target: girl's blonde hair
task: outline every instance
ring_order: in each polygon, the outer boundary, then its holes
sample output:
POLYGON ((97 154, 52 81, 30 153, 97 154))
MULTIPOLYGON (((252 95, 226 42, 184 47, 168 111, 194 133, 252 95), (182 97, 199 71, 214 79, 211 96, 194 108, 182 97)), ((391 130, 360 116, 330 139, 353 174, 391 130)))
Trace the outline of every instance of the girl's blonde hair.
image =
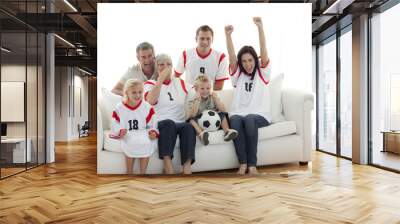
POLYGON ((127 97, 126 92, 129 88, 137 86, 141 86, 143 89, 143 82, 141 80, 137 79, 130 79, 126 81, 124 85, 123 93, 125 97, 127 97))
POLYGON ((212 86, 212 84, 208 76, 202 73, 200 74, 196 77, 196 78, 194 82, 194 85, 197 87, 198 86, 202 83, 204 83, 209 82, 212 86))

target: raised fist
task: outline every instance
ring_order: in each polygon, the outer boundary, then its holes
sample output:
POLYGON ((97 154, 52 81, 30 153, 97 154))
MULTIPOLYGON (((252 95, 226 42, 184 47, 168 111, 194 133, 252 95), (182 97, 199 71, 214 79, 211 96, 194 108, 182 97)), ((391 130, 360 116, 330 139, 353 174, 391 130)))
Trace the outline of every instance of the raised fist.
POLYGON ((262 26, 262 21, 261 17, 253 17, 253 21, 257 26, 258 27, 262 26))
POLYGON ((225 28, 225 33, 226 35, 230 35, 233 31, 233 29, 234 29, 232 25, 226 25, 225 28))

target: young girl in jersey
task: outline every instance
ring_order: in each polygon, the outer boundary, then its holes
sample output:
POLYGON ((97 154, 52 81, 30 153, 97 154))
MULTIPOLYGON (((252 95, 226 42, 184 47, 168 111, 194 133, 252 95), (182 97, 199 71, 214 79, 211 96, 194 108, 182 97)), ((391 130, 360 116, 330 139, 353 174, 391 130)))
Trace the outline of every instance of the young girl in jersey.
POLYGON ((155 140, 158 136, 157 124, 155 121, 155 113, 153 108, 150 104, 143 100, 143 82, 136 79, 129 79, 125 84, 123 92, 124 94, 124 102, 118 103, 112 115, 112 133, 109 137, 121 140, 121 146, 122 150, 125 154, 126 159, 127 173, 132 174, 133 172, 134 158, 139 158, 140 162, 140 174, 145 174, 148 164, 149 158, 155 150, 157 142, 155 140))
POLYGON ((194 84, 194 88, 196 92, 195 96, 187 100, 186 105, 187 112, 186 113, 186 117, 195 129, 197 134, 204 145, 208 145, 209 143, 208 136, 209 138, 209 133, 200 127, 197 121, 200 117, 203 111, 210 110, 217 111, 220 117, 221 121, 221 126, 225 133, 224 136, 224 141, 229 141, 236 138, 238 133, 236 130, 230 129, 227 119, 227 115, 224 105, 215 92, 211 92, 212 87, 210 79, 205 74, 201 74, 196 77, 194 84))

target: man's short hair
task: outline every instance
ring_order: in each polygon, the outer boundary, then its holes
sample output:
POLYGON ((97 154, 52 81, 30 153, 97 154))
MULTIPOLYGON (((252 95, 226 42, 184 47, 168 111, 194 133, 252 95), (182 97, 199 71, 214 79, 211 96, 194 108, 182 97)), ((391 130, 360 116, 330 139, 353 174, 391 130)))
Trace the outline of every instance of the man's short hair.
POLYGON ((214 33, 213 32, 213 31, 210 26, 206 25, 203 25, 199 27, 196 31, 196 39, 198 36, 200 31, 205 32, 210 31, 213 38, 214 33))
POLYGON ((154 55, 155 51, 154 53, 154 49, 153 45, 148 42, 144 42, 140 43, 139 45, 137 45, 136 49, 136 53, 139 54, 139 51, 144 50, 146 50, 151 49, 154 55))

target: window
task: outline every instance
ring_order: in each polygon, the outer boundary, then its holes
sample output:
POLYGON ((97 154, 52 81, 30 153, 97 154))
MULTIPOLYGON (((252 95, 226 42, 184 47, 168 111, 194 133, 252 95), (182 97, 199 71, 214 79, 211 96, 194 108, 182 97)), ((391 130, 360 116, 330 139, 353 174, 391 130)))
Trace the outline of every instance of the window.
POLYGON ((400 155, 386 150, 383 132, 389 132, 392 130, 400 130, 400 103, 399 99, 400 93, 400 64, 398 61, 400 49, 400 34, 398 31, 398 21, 400 21, 400 4, 399 4, 379 14, 375 14, 371 19, 372 43, 372 53, 371 57, 372 61, 371 84, 371 97, 370 102, 372 110, 370 116, 372 124, 371 123, 372 150, 371 154, 372 164, 396 170, 400 170, 400 155))
POLYGON ((351 27, 350 25, 348 32, 346 32, 340 36, 340 123, 340 130, 341 148, 340 146, 341 155, 350 158, 352 157, 352 36, 351 27))
POLYGON ((318 108, 318 149, 332 153, 336 153, 336 40, 334 36, 331 41, 319 46, 318 51, 318 63, 319 67, 318 72, 318 101, 319 99, 318 108))

